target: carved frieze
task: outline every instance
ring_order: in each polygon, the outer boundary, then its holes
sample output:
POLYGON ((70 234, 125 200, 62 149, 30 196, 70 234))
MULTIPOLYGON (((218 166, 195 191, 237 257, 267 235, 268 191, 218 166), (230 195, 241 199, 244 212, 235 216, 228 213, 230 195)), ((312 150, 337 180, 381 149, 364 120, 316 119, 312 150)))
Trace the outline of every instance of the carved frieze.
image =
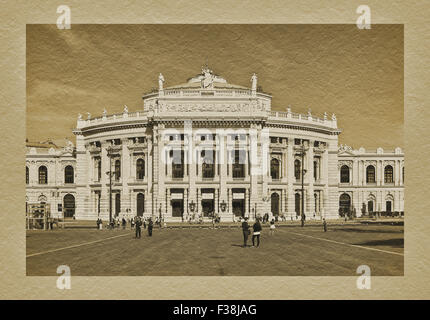
POLYGON ((345 165, 351 168, 352 168, 353 162, 352 160, 340 160, 342 161, 338 161, 338 167, 339 169, 343 166, 345 165))

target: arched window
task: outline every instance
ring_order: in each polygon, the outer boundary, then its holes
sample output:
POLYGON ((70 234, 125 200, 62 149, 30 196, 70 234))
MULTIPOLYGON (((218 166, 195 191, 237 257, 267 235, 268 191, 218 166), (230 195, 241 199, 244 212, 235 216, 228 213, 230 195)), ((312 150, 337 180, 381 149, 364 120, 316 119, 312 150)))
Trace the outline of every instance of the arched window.
POLYGON ((350 181, 350 171, 348 166, 347 165, 343 165, 341 168, 340 173, 340 182, 343 183, 349 183, 350 181))
POLYGON ((298 181, 300 179, 301 175, 300 173, 301 169, 301 164, 300 160, 295 160, 294 165, 294 171, 295 177, 298 181))
POLYGON ((65 183, 74 183, 74 169, 73 167, 69 165, 70 166, 66 166, 64 170, 65 183))
POLYGON ((29 169, 26 165, 26 184, 29 184, 29 169))
POLYGON ((300 214, 301 208, 301 197, 299 193, 296 193, 295 196, 295 211, 297 216, 301 215, 300 214))
POLYGON ((391 165, 387 165, 384 170, 384 179, 385 183, 393 183, 393 167, 391 165))
POLYGON ((277 193, 273 193, 271 196, 271 211, 274 216, 280 215, 279 214, 279 203, 280 198, 278 194, 277 193))
POLYGON ((136 177, 139 181, 140 180, 144 179, 145 173, 145 161, 142 159, 138 159, 136 163, 136 177))
POLYGON ((115 217, 118 217, 120 212, 121 212, 121 197, 120 193, 116 193, 115 196, 115 217))
POLYGON ((46 166, 40 166, 38 170, 39 176, 39 184, 47 184, 48 180, 48 171, 46 166))
POLYGON ((121 176, 121 164, 120 160, 116 160, 115 163, 115 167, 114 171, 115 175, 115 180, 118 181, 119 181, 119 180, 121 176))
POLYGON ((280 167, 279 160, 274 158, 271 161, 271 175, 272 179, 279 179, 280 177, 280 167))
POLYGON ((375 167, 371 165, 368 165, 366 169, 366 182, 369 183, 375 183, 375 167))

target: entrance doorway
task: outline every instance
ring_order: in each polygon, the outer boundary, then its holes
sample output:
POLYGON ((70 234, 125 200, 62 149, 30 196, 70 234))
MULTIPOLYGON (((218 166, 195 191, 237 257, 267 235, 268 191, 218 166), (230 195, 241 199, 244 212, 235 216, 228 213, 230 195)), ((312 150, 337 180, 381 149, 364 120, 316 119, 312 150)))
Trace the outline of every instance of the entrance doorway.
POLYGON ((278 194, 277 193, 273 193, 271 196, 271 211, 274 216, 278 216, 279 214, 279 202, 280 198, 278 194))
POLYGON ((184 199, 183 201, 184 194, 183 189, 171 189, 171 199, 172 217, 183 217, 184 209, 184 199))
POLYGON ((368 200, 368 206, 367 210, 368 208, 368 213, 372 213, 374 210, 374 203, 371 199, 369 202, 368 200))
POLYGON ((349 195, 345 193, 344 193, 340 196, 339 201, 339 212, 341 216, 349 215, 350 211, 351 203, 351 199, 349 195))
POLYGON ((173 199, 171 200, 172 212, 172 216, 175 217, 182 217, 183 215, 184 209, 183 207, 184 203, 183 199, 173 199))
POLYGON ((64 216, 65 218, 70 217, 70 218, 74 216, 75 212, 75 198, 72 194, 68 194, 64 196, 64 216))
POLYGON ((232 192, 233 199, 232 200, 232 208, 234 216, 239 217, 244 217, 245 215, 245 189, 233 189, 232 192))
POLYGON ((205 217, 209 217, 213 216, 215 207, 214 194, 214 189, 202 189, 202 197, 201 204, 204 218, 205 217))
POLYGON ((386 212, 387 214, 391 214, 392 210, 392 202, 390 201, 386 201, 386 212))
POLYGON ((137 216, 143 216, 144 208, 144 194, 142 193, 138 193, 137 196, 137 216))

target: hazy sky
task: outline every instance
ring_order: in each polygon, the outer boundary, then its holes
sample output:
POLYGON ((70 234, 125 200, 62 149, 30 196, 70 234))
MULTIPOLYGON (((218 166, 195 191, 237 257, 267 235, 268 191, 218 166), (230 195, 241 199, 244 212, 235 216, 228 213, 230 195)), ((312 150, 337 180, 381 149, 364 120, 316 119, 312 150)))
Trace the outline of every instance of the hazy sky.
POLYGON ((258 85, 262 86, 264 91, 273 94, 272 110, 284 110, 290 104, 293 112, 306 113, 310 107, 314 116, 322 116, 325 111, 330 115, 334 112, 338 120, 338 126, 343 130, 339 142, 355 147, 375 148, 379 146, 386 148, 403 147, 403 25, 372 25, 372 30, 360 30, 354 25, 72 25, 71 30, 58 30, 55 25, 27 25, 27 139, 38 141, 50 139, 59 140, 68 137, 74 140, 72 130, 76 124, 77 114, 100 116, 105 107, 109 113, 121 113, 125 103, 131 111, 143 110, 142 95, 158 85, 158 73, 163 73, 166 86, 176 85, 199 73, 207 58, 211 69, 230 83, 249 86, 252 73, 258 73, 258 85))

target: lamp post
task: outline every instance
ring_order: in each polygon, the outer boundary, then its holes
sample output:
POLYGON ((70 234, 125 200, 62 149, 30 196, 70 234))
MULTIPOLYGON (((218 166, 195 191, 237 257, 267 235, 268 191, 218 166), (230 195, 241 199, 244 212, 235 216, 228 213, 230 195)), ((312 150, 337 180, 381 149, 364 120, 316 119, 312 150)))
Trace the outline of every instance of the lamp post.
POLYGON ((109 175, 109 223, 111 226, 112 222, 112 148, 110 145, 107 149, 107 154, 109 158, 109 171, 105 173, 109 175))
POLYGON ((301 174, 302 172, 301 179, 301 224, 302 228, 304 225, 304 221, 305 217, 304 212, 304 177, 307 171, 308 170, 304 169, 304 155, 305 151, 304 147, 304 141, 302 138, 301 149, 301 174))

